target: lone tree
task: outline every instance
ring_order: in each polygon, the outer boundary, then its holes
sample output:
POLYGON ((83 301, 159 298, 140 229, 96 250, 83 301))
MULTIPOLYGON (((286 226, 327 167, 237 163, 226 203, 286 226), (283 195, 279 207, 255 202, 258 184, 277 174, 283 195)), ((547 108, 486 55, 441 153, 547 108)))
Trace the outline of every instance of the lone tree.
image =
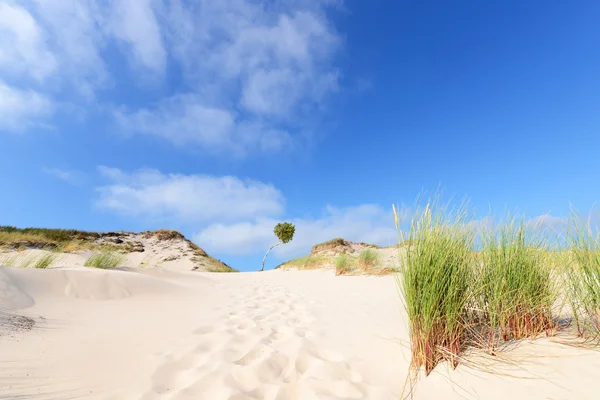
POLYGON ((261 271, 264 271, 264 266, 266 258, 270 251, 277 246, 281 244, 286 244, 292 240, 295 232, 295 226, 292 223, 286 222, 282 223, 278 223, 274 229, 274 233, 280 241, 269 248, 265 255, 263 259, 261 271))

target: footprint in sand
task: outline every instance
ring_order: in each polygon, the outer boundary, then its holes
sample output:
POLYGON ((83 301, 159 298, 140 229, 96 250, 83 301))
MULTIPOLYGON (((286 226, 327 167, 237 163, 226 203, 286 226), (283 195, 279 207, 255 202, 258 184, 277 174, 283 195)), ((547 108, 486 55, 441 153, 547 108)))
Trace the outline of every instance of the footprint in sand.
POLYGON ((246 366, 256 362, 263 358, 273 350, 267 346, 262 344, 259 344, 254 347, 242 357, 233 363, 237 365, 242 365, 246 366))
POLYGON ((193 334, 200 335, 205 335, 211 333, 215 331, 215 328, 211 326, 203 326, 205 327, 201 327, 193 331, 193 334))

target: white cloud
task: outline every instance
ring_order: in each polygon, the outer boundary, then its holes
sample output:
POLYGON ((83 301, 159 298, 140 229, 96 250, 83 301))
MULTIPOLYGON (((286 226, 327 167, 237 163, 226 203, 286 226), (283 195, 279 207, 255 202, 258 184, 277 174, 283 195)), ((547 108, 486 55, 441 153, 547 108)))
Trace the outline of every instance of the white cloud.
POLYGON ((54 108, 52 101, 43 95, 33 90, 24 90, 9 86, 4 83, 0 79, 0 131, 4 130, 9 131, 22 131, 31 126, 39 123, 53 112, 54 108))
POLYGON ((0 3, 0 68, 9 75, 17 76, 30 75, 34 80, 42 81, 57 70, 57 64, 55 57, 47 48, 47 39, 45 33, 29 12, 19 5, 7 3, 0 3))
MULTIPOLYGON (((376 205, 361 205, 355 207, 341 208, 327 207, 323 215, 315 218, 293 218, 287 220, 296 225, 296 233, 293 240, 286 245, 275 248, 274 253, 278 259, 287 259, 307 254, 315 244, 339 237, 349 240, 371 243, 386 246, 396 244, 398 239, 391 208, 386 210, 376 205)), ((273 232, 274 225, 282 220, 272 218, 259 218, 251 222, 227 223, 217 223, 209 226, 194 237, 194 241, 208 251, 237 255, 244 255, 253 254, 274 244, 277 240, 273 232)))
POLYGON ((151 109, 143 109, 130 113, 119 110, 115 111, 115 116, 120 125, 128 131, 134 130, 138 132, 168 139, 179 145, 197 145, 208 150, 217 151, 230 150, 236 155, 243 155, 250 150, 275 151, 293 145, 292 140, 287 132, 269 128, 260 123, 247 121, 239 121, 235 114, 226 109, 206 106, 199 97, 192 94, 173 96, 164 100, 151 109))
POLYGON ((284 125, 291 121, 301 125, 304 118, 312 118, 315 108, 320 108, 328 95, 336 91, 338 86, 338 74, 332 63, 334 55, 340 45, 340 39, 324 14, 324 3, 319 1, 307 1, 294 4, 281 1, 266 8, 263 4, 245 0, 225 0, 218 2, 202 0, 191 3, 173 0, 165 10, 167 25, 164 33, 171 54, 183 69, 189 85, 194 89, 192 93, 175 95, 152 106, 139 110, 121 110, 116 114, 121 127, 128 131, 159 136, 179 144, 189 144, 216 150, 232 150, 241 155, 256 151, 278 151, 294 145, 296 141, 284 125))
POLYGON ((94 98, 97 90, 104 87, 111 82, 104 59, 101 54, 106 44, 106 33, 104 27, 106 23, 106 10, 101 7, 102 2, 96 2, 95 0, 65 1, 28 0, 23 2, 36 18, 37 23, 44 27, 48 37, 46 52, 50 52, 58 64, 47 86, 48 92, 56 93, 67 90, 73 90, 88 99, 94 98))
POLYGON ((59 168, 54 168, 44 167, 41 171, 58 179, 70 184, 75 185, 82 184, 83 178, 82 174, 77 171, 61 169, 59 168))
POLYGON ((526 222, 526 225, 531 228, 539 228, 543 229, 547 228, 554 229, 560 229, 564 228, 568 225, 569 221, 569 217, 560 217, 556 216, 546 213, 531 219, 526 222))
POLYGON ((145 67, 158 73, 163 73, 165 69, 167 60, 167 53, 164 47, 161 29, 159 25, 150 0, 141 0, 131 1, 113 0, 112 5, 111 16, 108 22, 110 31, 118 38, 128 43, 131 47, 135 61, 145 67))
POLYGON ((256 215, 275 216, 282 213, 284 200, 282 195, 274 186, 251 180, 244 181, 232 176, 217 177, 206 175, 165 174, 153 169, 145 169, 127 173, 115 168, 99 167, 100 173, 112 182, 97 189, 100 196, 96 203, 99 207, 132 217, 168 220, 175 224, 180 225, 214 220, 229 221, 242 218, 250 218, 256 215))
POLYGON ((20 90, 32 87, 43 96, 78 103, 84 100, 110 99, 111 89, 118 89, 120 81, 133 79, 143 91, 149 82, 152 88, 167 89, 152 92, 152 96, 131 96, 126 103, 108 101, 97 105, 103 109, 111 109, 120 128, 129 133, 153 135, 172 142, 222 152, 234 151, 238 155, 259 152, 273 152, 289 148, 311 123, 329 95, 337 91, 339 74, 334 65, 334 58, 341 45, 340 36, 327 17, 326 11, 340 2, 315 0, 263 2, 251 0, 166 0, 111 1, 90 0, 68 1, 26 0, 5 2, 0 3, 0 79, 13 84, 17 81, 26 86, 16 86, 20 90), (125 75, 113 48, 121 52, 130 68, 125 75), (166 81, 167 72, 177 80, 177 90, 170 87, 172 80, 166 81))

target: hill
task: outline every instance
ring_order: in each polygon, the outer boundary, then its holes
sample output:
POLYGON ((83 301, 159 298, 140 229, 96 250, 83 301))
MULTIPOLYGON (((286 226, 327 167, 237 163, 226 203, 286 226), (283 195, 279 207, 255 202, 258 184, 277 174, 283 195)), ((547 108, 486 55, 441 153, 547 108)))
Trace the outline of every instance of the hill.
POLYGON ((163 229, 138 233, 128 232, 108 232, 104 233, 59 229, 27 228, 22 229, 9 226, 0 226, 0 265, 25 267, 36 266, 41 268, 62 266, 133 267, 160 267, 173 270, 188 270, 212 272, 236 272, 232 267, 208 255, 205 251, 176 231, 163 229))
POLYGON ((398 272, 400 255, 404 251, 404 247, 393 246, 384 248, 373 244, 349 241, 342 238, 336 238, 326 242, 314 245, 308 255, 287 261, 279 265, 275 269, 336 269, 336 275, 355 275, 364 274, 383 275, 398 272))

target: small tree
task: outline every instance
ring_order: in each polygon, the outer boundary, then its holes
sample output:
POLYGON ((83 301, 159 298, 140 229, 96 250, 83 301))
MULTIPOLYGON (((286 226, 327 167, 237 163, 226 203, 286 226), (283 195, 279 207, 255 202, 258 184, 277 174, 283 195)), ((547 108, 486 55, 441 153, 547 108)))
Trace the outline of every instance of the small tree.
POLYGON ((268 249, 263 259, 261 271, 264 271, 264 266, 266 258, 270 251, 277 246, 281 244, 286 244, 292 240, 295 232, 295 226, 291 223, 286 222, 282 223, 278 223, 274 229, 274 234, 278 237, 279 241, 268 249))

